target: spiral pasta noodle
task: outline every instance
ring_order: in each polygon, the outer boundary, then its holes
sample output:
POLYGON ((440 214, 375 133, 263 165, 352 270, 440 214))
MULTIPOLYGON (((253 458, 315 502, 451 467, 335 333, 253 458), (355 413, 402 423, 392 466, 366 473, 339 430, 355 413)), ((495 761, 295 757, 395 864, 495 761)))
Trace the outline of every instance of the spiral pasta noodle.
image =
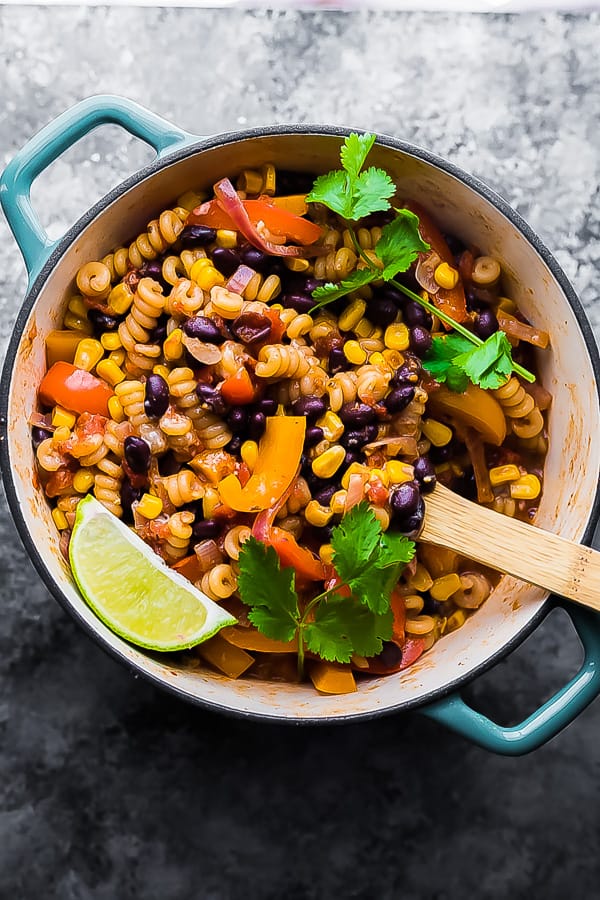
POLYGON ((105 457, 97 463, 93 492, 96 498, 100 502, 111 512, 119 518, 122 516, 122 509, 120 491, 124 473, 122 467, 118 464, 105 457))
POLYGON ((142 278, 138 284, 130 311, 124 321, 119 324, 118 331, 119 337, 127 355, 125 363, 126 370, 131 374, 138 374, 152 369, 161 353, 161 348, 157 345, 149 343, 152 330, 156 327, 157 322, 165 307, 165 299, 161 286, 151 278, 142 278))
POLYGON ((500 404, 511 428, 516 437, 527 440, 535 438, 542 432, 544 425, 544 419, 532 396, 526 391, 514 375, 503 385, 492 392, 500 404))

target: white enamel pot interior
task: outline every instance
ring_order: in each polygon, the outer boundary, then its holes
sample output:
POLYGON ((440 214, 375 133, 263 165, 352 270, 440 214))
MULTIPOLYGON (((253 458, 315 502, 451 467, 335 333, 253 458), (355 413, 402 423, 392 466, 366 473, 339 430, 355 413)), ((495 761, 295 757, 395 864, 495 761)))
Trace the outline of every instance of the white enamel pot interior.
MULTIPOLYGON (((30 555, 49 588, 89 635, 133 670, 187 700, 246 716, 315 722, 357 718, 420 705, 447 693, 489 666, 521 641, 541 618, 547 597, 542 591, 505 576, 484 606, 460 629, 446 637, 407 671, 391 676, 360 681, 357 693, 343 696, 320 696, 310 684, 297 686, 240 679, 235 682, 205 669, 187 669, 177 660, 149 654, 124 642, 98 621, 79 594, 59 550, 58 535, 51 518, 49 505, 37 485, 27 418, 36 407, 36 390, 45 368, 45 338, 49 330, 60 327, 67 295, 73 286, 76 271, 83 262, 99 258, 144 230, 146 223, 187 189, 209 187, 219 178, 271 161, 281 168, 319 173, 338 166, 340 139, 346 132, 340 129, 283 127, 213 138, 185 148, 137 174, 105 198, 66 235, 40 274, 21 311, 7 358, 4 386, 8 418, 5 479, 13 515, 30 555)), ((549 417, 550 449, 546 463, 544 492, 536 524, 576 541, 588 538, 594 521, 600 457, 599 406, 593 340, 580 306, 558 265, 514 211, 484 186, 430 154, 389 138, 380 138, 368 161, 391 172, 402 198, 416 200, 432 214, 442 229, 502 260, 508 292, 531 321, 551 333, 552 350, 538 355, 542 381, 555 397, 549 417)))

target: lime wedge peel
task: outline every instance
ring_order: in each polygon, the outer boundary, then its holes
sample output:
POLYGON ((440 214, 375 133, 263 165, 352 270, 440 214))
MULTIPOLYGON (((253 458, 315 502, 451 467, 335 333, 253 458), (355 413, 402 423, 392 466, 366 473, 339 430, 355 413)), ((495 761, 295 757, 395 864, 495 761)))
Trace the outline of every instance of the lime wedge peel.
POLYGON ((212 637, 224 626, 235 624, 237 620, 181 575, 173 570, 137 535, 92 496, 88 496, 78 503, 75 523, 69 546, 71 568, 76 582, 86 602, 104 624, 121 637, 140 647, 165 652, 190 648, 212 637))

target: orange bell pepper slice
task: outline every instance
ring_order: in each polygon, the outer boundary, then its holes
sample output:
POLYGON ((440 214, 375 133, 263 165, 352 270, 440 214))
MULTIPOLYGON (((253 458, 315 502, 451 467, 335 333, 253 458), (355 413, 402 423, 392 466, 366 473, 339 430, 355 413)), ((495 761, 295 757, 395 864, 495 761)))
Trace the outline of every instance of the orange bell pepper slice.
POLYGON ((257 465, 244 488, 237 476, 232 474, 223 479, 218 486, 222 501, 231 508, 240 512, 259 512, 273 506, 290 486, 297 473, 303 449, 306 427, 306 419, 302 416, 275 416, 266 418, 266 428, 259 444, 257 465))
MULTIPOLYGON (((411 202, 404 205, 419 217, 419 232, 423 240, 429 244, 431 248, 443 261, 456 268, 454 258, 442 233, 431 217, 419 204, 411 202)), ((464 321, 467 317, 467 310, 463 284, 459 281, 453 289, 440 289, 433 297, 433 303, 440 309, 459 323, 464 321)))
POLYGON ((236 373, 225 380, 221 386, 220 390, 223 398, 226 402, 232 405, 246 405, 252 403, 256 396, 256 388, 246 368, 242 367, 236 373))
MULTIPOLYGON (((277 205, 269 198, 241 201, 254 227, 261 221, 265 223, 266 228, 273 234, 302 245, 315 243, 322 235, 323 231, 320 226, 277 205)), ((190 213, 187 220, 187 224, 205 225, 214 229, 238 230, 230 216, 222 209, 217 200, 213 200, 203 204, 190 213)))
POLYGON ((110 418, 108 407, 108 401, 113 394, 112 388, 104 381, 85 370, 76 367, 70 363, 63 361, 58 361, 52 365, 43 378, 39 388, 39 398, 42 404, 49 406, 59 405, 72 412, 80 414, 86 412, 110 418))
POLYGON ((292 534, 278 527, 272 527, 269 535, 263 543, 274 548, 279 558, 281 566, 293 568, 300 579, 311 581, 323 581, 325 575, 323 565, 318 557, 313 554, 309 549, 300 546, 292 534))

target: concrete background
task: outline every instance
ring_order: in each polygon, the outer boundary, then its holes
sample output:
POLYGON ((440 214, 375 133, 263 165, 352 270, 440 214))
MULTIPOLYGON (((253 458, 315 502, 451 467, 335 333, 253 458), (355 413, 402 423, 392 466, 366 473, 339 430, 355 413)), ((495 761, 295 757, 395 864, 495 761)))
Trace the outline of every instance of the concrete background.
MULTIPOLYGON (((0 896, 21 900, 178 900, 182 898, 293 900, 334 897, 451 900, 458 898, 585 898, 598 895, 600 803, 600 701, 594 704, 566 731, 532 756, 514 760, 492 756, 418 716, 398 716, 352 726, 302 729, 239 722, 184 706, 131 676, 88 641, 46 593, 19 543, 4 501, 0 513, 0 896)), ((22 8, 0 7, 0 161, 5 164, 35 131, 75 101, 95 92, 122 92, 196 134, 278 122, 331 122, 387 132, 430 148, 480 177, 505 196, 528 220, 563 264, 600 335, 598 186, 600 137, 599 15, 525 15, 518 17, 424 14, 142 9, 22 8)), ((32 199, 51 235, 57 237, 107 190, 151 157, 149 150, 115 128, 104 128, 68 152, 36 182, 32 199)), ((513 655, 469 689, 471 700, 504 723, 518 721, 566 681, 578 665, 578 645, 564 614, 556 613, 513 655)), ((24 267, 4 220, 0 222, 0 340, 4 349, 26 286, 24 267)))

